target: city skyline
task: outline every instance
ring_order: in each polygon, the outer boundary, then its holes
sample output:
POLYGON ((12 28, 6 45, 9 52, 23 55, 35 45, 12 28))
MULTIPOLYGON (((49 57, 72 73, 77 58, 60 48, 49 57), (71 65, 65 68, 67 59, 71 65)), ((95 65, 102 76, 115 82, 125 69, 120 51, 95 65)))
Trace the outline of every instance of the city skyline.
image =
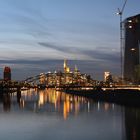
MULTIPOLYGON (((33 64, 35 60, 36 63, 43 64, 45 60, 61 60, 65 59, 77 61, 81 60, 92 62, 91 66, 85 65, 85 69, 86 67, 90 68, 89 72, 96 73, 100 68, 100 71, 106 70, 111 71, 113 65, 114 67, 113 73, 119 73, 119 59, 120 55, 119 34, 119 18, 115 13, 117 12, 117 8, 122 6, 123 1, 110 1, 105 2, 94 0, 88 0, 88 2, 85 0, 68 1, 64 0, 56 1, 58 0, 32 0, 28 1, 8 0, 0 0, 1 4, 0 13, 0 17, 1 21, 0 26, 0 50, 1 48, 0 55, 0 74, 2 71, 4 66, 7 65, 12 67, 18 71, 22 67, 26 65, 28 69, 29 67, 36 68, 30 64, 33 64)), ((129 16, 138 14, 139 10, 139 2, 129 1, 128 1, 124 12, 123 19, 129 16)), ((49 67, 49 64, 43 68, 45 71, 45 67, 49 67)))

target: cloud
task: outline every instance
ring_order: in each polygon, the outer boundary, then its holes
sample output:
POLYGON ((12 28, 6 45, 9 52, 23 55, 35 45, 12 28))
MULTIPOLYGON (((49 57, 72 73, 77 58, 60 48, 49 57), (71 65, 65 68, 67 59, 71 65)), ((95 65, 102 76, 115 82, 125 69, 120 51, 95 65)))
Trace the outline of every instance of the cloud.
POLYGON ((105 61, 112 62, 116 63, 114 62, 118 62, 119 58, 119 53, 117 52, 112 52, 108 50, 104 51, 98 50, 85 50, 82 52, 89 56, 93 58, 94 59, 105 61), (110 52, 107 52, 108 51, 110 52))
POLYGON ((70 50, 67 46, 67 48, 63 46, 61 46, 55 45, 51 43, 52 44, 45 42, 38 42, 38 44, 46 48, 54 49, 55 50, 63 52, 70 52, 70 50))
POLYGON ((72 46, 68 46, 66 47, 58 45, 54 45, 53 43, 39 42, 38 44, 46 48, 54 49, 55 50, 65 53, 73 53, 78 55, 81 54, 87 56, 91 59, 94 60, 110 62, 114 63, 118 63, 119 59, 119 52, 114 51, 110 51, 112 50, 108 48, 104 48, 103 50, 101 49, 100 51, 100 47, 97 49, 89 49, 85 48, 85 49, 73 47, 72 46))
MULTIPOLYGON (((5 50, 5 51, 1 49, 1 58, 8 59, 14 58, 18 60, 8 61, 0 61, 3 65, 7 64, 11 66, 15 69, 14 74, 16 78, 16 71, 19 77, 24 75, 19 73, 26 71, 26 77, 29 73, 34 74, 51 69, 53 70, 58 68, 62 61, 55 60, 56 59, 60 59, 67 58, 71 60, 77 60, 77 65, 80 64, 81 71, 85 72, 94 73, 100 76, 103 70, 110 70, 117 71, 119 63, 119 56, 120 54, 116 51, 112 51, 110 48, 106 47, 103 48, 103 46, 116 46, 116 43, 110 45, 110 36, 107 38, 106 32, 103 31, 105 30, 109 31, 103 27, 109 27, 100 25, 101 27, 97 28, 95 22, 88 19, 87 18, 86 23, 84 17, 75 25, 77 21, 77 15, 73 20, 74 14, 72 17, 71 23, 68 23, 70 21, 66 19, 71 17, 67 16, 61 19, 61 15, 59 13, 57 16, 57 9, 46 10, 44 5, 44 12, 42 8, 41 10, 42 1, 27 0, 23 2, 16 0, 6 0, 8 7, 5 8, 5 13, 1 14, 8 18, 9 22, 2 20, 0 21, 6 23, 5 28, 1 30, 6 34, 4 37, 6 37, 4 41, 5 42, 0 44, 5 50), (56 21, 49 21, 49 25, 46 15, 47 15, 46 11, 50 11, 50 15, 55 15, 54 19, 56 21), (36 59, 40 59, 40 61, 31 61, 36 59), (92 35, 96 34, 95 39, 92 35), (31 60, 26 62, 25 59, 31 60), (65 20, 68 21, 67 23, 63 21, 65 20), (83 61, 87 59, 89 61, 83 61), (98 48, 96 47, 99 43, 98 48), (6 49, 9 47, 11 49, 6 49), (48 59, 54 59, 54 60, 50 60, 48 59), (101 29, 104 28, 104 30, 101 29)), ((62 16, 64 12, 62 9, 62 16)), ((105 23, 100 22, 101 25, 105 23)), ((1 34, 3 37, 3 32, 1 34)))
POLYGON ((9 32, 13 32, 18 34, 19 33, 31 35, 32 37, 37 38, 47 36, 51 34, 48 31, 47 20, 45 16, 41 13, 41 1, 39 4, 39 1, 31 1, 33 0, 28 1, 24 1, 24 2, 16 0, 12 1, 8 0, 3 2, 5 4, 5 8, 3 11, 3 15, 6 17, 2 21, 4 24, 5 27, 7 25, 6 31, 7 29, 9 32), (8 22, 5 21, 9 20, 8 21, 8 22))

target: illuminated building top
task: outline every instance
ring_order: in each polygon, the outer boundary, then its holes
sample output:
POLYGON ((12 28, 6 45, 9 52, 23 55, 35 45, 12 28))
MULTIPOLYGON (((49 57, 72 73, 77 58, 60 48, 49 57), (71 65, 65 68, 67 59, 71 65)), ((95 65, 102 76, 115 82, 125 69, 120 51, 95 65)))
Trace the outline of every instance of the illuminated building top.
POLYGON ((65 58, 64 61, 64 66, 63 64, 64 68, 64 73, 69 73, 70 71, 70 69, 67 64, 67 60, 65 58))

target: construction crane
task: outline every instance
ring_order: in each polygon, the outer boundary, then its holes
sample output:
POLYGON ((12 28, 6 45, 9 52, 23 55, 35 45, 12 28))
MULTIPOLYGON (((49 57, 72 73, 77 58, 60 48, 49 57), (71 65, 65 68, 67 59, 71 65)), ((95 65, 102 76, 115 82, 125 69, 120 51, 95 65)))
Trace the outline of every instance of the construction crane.
POLYGON ((123 55, 124 51, 123 44, 123 24, 122 17, 127 1, 128 0, 125 0, 123 5, 121 9, 119 7, 118 10, 117 15, 121 16, 120 17, 120 60, 121 74, 121 80, 123 84, 123 78, 124 80, 123 75, 123 55))

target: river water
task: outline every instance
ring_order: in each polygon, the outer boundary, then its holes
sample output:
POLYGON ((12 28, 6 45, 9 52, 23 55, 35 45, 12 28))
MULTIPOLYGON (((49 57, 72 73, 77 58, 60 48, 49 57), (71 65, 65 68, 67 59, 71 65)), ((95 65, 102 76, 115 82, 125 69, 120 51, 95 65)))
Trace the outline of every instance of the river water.
POLYGON ((17 98, 17 94, 7 94, 3 95, 0 99, 0 140, 140 140, 140 109, 132 107, 127 107, 105 102, 95 101, 91 99, 69 95, 61 92, 50 89, 46 90, 32 90, 22 91, 21 96, 17 98))

